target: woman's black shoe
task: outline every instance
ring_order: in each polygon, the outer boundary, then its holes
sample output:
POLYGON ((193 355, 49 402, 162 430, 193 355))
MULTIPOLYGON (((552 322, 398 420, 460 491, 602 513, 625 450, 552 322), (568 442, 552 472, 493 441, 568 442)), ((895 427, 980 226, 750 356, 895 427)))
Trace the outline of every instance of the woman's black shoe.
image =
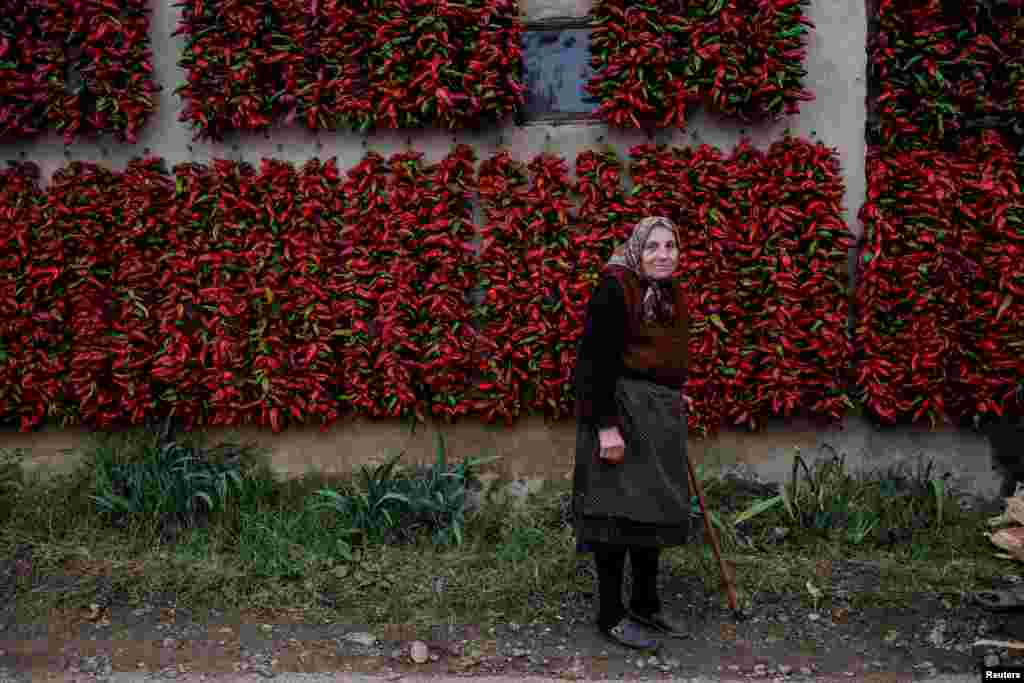
POLYGON ((678 620, 663 612, 658 612, 651 615, 644 615, 632 610, 631 615, 638 623, 656 630, 673 637, 683 638, 689 635, 689 630, 684 622, 678 620))
POLYGON ((649 635, 647 631, 639 624, 627 617, 621 620, 609 630, 601 629, 602 633, 612 641, 629 648, 640 650, 652 650, 658 648, 660 643, 649 635))

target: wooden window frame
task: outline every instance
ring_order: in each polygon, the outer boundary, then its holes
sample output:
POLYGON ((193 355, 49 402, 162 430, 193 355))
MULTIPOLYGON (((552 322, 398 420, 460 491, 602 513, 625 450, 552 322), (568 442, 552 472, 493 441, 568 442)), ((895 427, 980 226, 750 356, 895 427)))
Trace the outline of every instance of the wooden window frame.
MULTIPOLYGON (((602 119, 594 113, 553 113, 537 115, 528 115, 524 111, 517 119, 516 123, 521 126, 580 123, 585 124, 602 124, 602 119)), ((577 29, 594 29, 597 25, 592 15, 583 17, 555 17, 532 21, 523 21, 523 33, 538 31, 577 29)))

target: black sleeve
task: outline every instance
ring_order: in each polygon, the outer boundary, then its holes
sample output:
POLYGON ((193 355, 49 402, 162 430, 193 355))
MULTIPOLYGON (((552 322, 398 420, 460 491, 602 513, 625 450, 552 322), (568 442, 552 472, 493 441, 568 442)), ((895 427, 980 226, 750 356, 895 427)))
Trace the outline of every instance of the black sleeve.
POLYGON ((618 412, 614 398, 616 382, 622 371, 626 329, 626 308, 624 294, 620 284, 613 276, 604 276, 601 280, 588 305, 583 332, 578 349, 576 372, 577 402, 577 418, 597 425, 600 430, 620 425, 618 412))

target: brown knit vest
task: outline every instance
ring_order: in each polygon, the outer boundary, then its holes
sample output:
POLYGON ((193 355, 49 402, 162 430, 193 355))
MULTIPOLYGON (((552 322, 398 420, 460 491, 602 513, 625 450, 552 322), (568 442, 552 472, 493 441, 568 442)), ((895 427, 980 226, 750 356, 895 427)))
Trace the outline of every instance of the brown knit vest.
POLYGON ((687 375, 689 328, 687 299, 679 282, 674 283, 675 301, 675 318, 667 326, 655 321, 645 324, 642 319, 642 282, 636 274, 625 268, 613 266, 606 271, 614 275, 624 291, 628 322, 624 360, 626 369, 647 375, 659 384, 681 389, 685 386, 687 375))

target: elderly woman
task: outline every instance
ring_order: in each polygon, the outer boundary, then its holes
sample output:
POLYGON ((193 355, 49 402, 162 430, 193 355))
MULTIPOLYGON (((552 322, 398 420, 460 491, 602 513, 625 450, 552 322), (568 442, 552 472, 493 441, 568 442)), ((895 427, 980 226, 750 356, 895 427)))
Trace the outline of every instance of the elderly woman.
POLYGON ((662 610, 657 587, 660 548, 685 544, 689 534, 690 503, 686 442, 687 418, 682 391, 687 377, 688 311, 681 285, 673 276, 679 262, 679 231, 673 222, 663 216, 641 219, 628 241, 617 249, 603 271, 602 278, 589 303, 583 335, 578 346, 576 373, 578 426, 574 477, 573 510, 578 552, 594 552, 599 584, 598 629, 614 642, 637 649, 651 649, 659 645, 653 634, 685 635, 684 626, 662 610), (629 554, 634 584, 628 611, 624 606, 622 592, 625 557, 629 554))

